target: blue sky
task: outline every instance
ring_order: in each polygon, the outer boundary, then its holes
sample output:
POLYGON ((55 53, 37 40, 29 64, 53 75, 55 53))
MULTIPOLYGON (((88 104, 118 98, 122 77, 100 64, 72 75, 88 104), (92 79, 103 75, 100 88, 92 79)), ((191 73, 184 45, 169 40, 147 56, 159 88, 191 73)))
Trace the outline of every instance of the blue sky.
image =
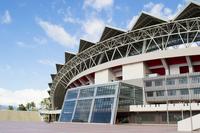
POLYGON ((131 27, 141 11, 143 10, 166 19, 172 19, 178 11, 189 1, 187 0, 1 0, 0 3, 0 104, 12 104, 16 105, 20 103, 24 103, 31 100, 38 102, 43 97, 47 96, 46 91, 48 87, 48 83, 51 82, 50 73, 56 73, 55 63, 64 63, 64 51, 70 51, 75 53, 77 52, 80 38, 95 42, 99 39, 105 25, 109 25, 127 30, 131 27), (15 96, 20 94, 20 96, 15 96))

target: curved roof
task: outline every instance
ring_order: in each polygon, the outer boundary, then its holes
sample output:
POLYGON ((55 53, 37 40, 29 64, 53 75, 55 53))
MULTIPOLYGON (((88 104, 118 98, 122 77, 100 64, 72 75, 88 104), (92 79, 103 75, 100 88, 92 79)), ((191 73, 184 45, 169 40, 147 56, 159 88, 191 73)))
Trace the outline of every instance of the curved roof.
POLYGON ((100 42, 106 40, 110 38, 121 34, 126 32, 126 31, 115 27, 107 26, 106 26, 103 31, 100 39, 100 42))
POLYGON ((82 40, 80 40, 79 49, 79 53, 85 50, 94 45, 96 44, 85 40, 80 39, 82 40))
POLYGON ((166 22, 166 20, 162 19, 159 17, 154 16, 148 13, 143 11, 142 13, 141 11, 141 13, 135 22, 131 29, 132 30, 134 30, 149 26, 158 24, 166 22))
POLYGON ((57 73, 58 72, 59 72, 64 65, 60 64, 56 64, 57 73))
POLYGON ((184 8, 178 13, 174 19, 175 20, 188 19, 186 18, 200 17, 200 4, 196 2, 192 1, 193 2, 189 2, 185 7, 186 8, 184 8))
POLYGON ((75 56, 77 55, 70 52, 65 52, 65 63, 66 63, 75 56))

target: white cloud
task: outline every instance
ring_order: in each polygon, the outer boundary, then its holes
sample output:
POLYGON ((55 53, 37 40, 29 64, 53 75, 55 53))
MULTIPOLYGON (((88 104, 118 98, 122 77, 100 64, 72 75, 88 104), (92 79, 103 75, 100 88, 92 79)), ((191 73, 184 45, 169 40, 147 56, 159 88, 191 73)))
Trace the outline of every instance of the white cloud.
POLYGON ((70 16, 65 16, 63 20, 65 20, 63 21, 67 23, 78 24, 82 24, 82 21, 77 18, 74 18, 70 16))
MULTIPOLYGON (((174 11, 171 9, 167 7, 164 4, 160 3, 156 3, 150 2, 146 4, 145 4, 143 8, 144 11, 148 12, 148 13, 164 19, 173 19, 178 12, 183 8, 183 5, 182 4, 178 4, 176 10, 174 11)), ((127 28, 130 29, 131 29, 133 25, 139 16, 137 15, 135 16, 133 16, 132 19, 131 18, 128 22, 127 28)))
POLYGON ((6 10, 4 14, 1 18, 1 23, 4 24, 9 24, 13 21, 12 20, 11 16, 8 10, 6 10))
POLYGON ((151 2, 145 5, 144 6, 144 10, 148 12, 153 15, 164 18, 170 19, 174 14, 172 10, 166 7, 165 6, 164 4, 160 3, 155 3, 151 2))
POLYGON ((84 32, 83 38, 88 40, 91 41, 96 42, 100 40, 97 40, 101 37, 100 36, 102 33, 105 26, 105 24, 103 20, 96 18, 93 18, 89 19, 83 23, 82 28, 84 32))
POLYGON ((62 45, 66 47, 73 48, 74 46, 75 44, 76 46, 76 37, 71 35, 61 26, 54 24, 51 23, 40 19, 37 20, 37 21, 41 28, 46 32, 47 36, 56 42, 57 42, 62 45))
POLYGON ((41 59, 37 61, 37 62, 41 64, 55 67, 56 61, 51 60, 47 59, 41 59))
POLYGON ((89 7, 91 7, 98 11, 101 11, 102 9, 106 9, 110 7, 112 7, 112 6, 114 2, 114 0, 85 0, 84 3, 84 7, 83 5, 84 8, 89 7))
POLYGON ((49 97, 48 93, 47 92, 47 88, 46 90, 32 89, 15 90, 14 91, 12 90, 1 88, 0 89, 0 104, 3 105, 13 105, 17 106, 19 104, 26 104, 28 102, 34 101, 36 104, 36 106, 39 106, 40 102, 43 98, 49 97))
POLYGON ((43 37, 33 37, 33 40, 35 43, 43 45, 47 43, 47 39, 43 37))

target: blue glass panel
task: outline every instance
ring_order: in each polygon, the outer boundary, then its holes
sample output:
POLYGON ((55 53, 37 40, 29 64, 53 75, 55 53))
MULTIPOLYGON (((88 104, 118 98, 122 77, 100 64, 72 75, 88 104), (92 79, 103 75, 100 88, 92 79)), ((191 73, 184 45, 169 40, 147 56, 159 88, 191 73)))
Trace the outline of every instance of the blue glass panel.
POLYGON ((60 121, 63 122, 70 122, 72 117, 73 112, 75 104, 75 101, 65 101, 63 109, 61 114, 60 121))
POLYGON ((114 95, 114 93, 115 95, 116 85, 108 85, 106 86, 101 86, 97 88, 97 95, 96 93, 97 96, 108 95, 114 95))
POLYGON ((84 88, 86 89, 81 89, 80 91, 79 98, 90 97, 92 97, 94 94, 94 88, 84 88))
POLYGON ((79 100, 77 104, 75 113, 74 117, 72 121, 77 122, 88 122, 88 119, 90 111, 92 100, 93 99, 89 99, 85 100, 79 100))
POLYGON ((114 98, 102 98, 98 99, 95 99, 95 101, 93 111, 92 113, 91 122, 98 123, 110 123, 111 119, 112 110, 114 101, 114 98))
POLYGON ((76 99, 78 94, 78 90, 68 90, 66 98, 66 100, 72 99, 76 99))

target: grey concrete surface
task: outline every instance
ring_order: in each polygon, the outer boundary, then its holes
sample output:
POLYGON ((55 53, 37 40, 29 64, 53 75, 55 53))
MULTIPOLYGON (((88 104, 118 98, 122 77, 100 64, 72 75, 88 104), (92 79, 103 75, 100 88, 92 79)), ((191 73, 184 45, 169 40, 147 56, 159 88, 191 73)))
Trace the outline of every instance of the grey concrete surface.
MULTIPOLYGON (((0 133, 177 133, 177 125, 145 125, 129 124, 120 125, 100 124, 94 124, 74 123, 54 123, 34 122, 23 122, 1 121, 0 124, 0 133)), ((178 132, 178 133, 182 133, 180 132, 178 132)))

